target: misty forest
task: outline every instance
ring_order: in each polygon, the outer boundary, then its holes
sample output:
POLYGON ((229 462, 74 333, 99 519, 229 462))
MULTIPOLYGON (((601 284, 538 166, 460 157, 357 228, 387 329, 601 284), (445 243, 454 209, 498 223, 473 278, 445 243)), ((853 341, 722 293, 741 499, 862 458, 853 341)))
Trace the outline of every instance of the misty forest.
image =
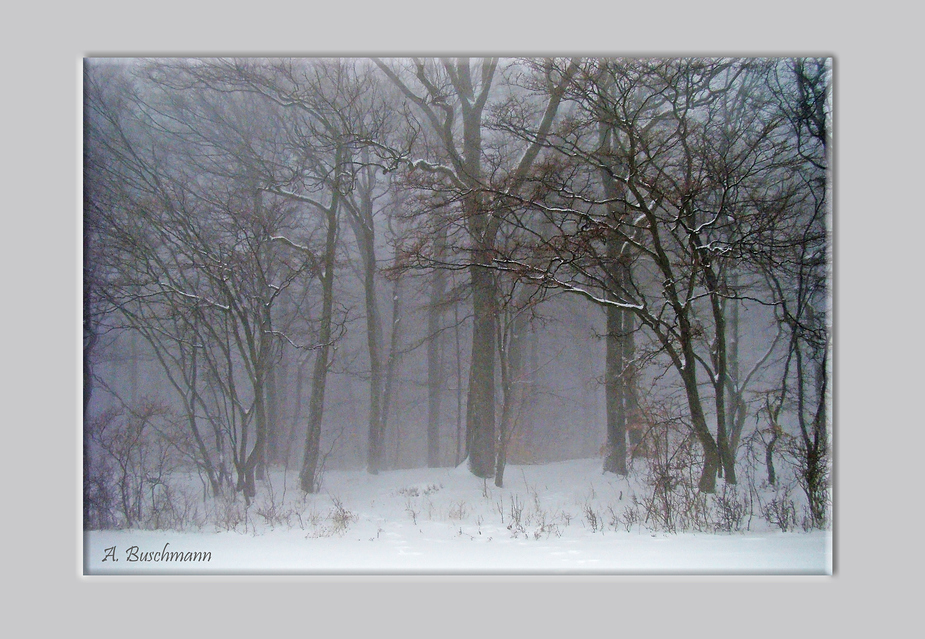
POLYGON ((395 58, 86 59, 83 70, 83 512, 85 531, 245 532, 284 529, 311 538, 346 538, 372 517, 367 544, 405 526, 445 525, 448 539, 560 540, 574 534, 739 533, 760 530, 801 535, 831 528, 831 60, 802 58, 395 58), (590 480, 559 500, 546 478, 581 473, 590 480), (393 510, 373 516, 390 499, 393 510))

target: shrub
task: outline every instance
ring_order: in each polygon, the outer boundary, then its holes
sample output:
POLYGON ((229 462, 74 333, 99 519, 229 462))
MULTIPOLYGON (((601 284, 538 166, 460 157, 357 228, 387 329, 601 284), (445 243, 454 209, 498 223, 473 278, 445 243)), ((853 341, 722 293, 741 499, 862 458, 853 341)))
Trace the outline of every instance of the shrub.
POLYGON ((90 527, 125 527, 153 528, 182 527, 193 506, 189 495, 171 485, 171 477, 181 466, 181 456, 166 434, 173 429, 170 409, 157 400, 146 399, 133 406, 108 410, 87 423, 90 450, 85 452, 90 456, 90 476, 85 479, 85 498, 89 500, 91 521, 86 523, 90 527))
POLYGON ((716 495, 713 500, 715 506, 713 520, 715 529, 724 532, 742 531, 744 521, 750 512, 750 505, 746 497, 740 494, 740 491, 724 482, 722 492, 716 495))
POLYGON ((788 487, 782 487, 767 503, 762 506, 761 511, 763 517, 770 523, 784 532, 788 532, 794 530, 797 524, 795 503, 791 498, 791 489, 788 487))

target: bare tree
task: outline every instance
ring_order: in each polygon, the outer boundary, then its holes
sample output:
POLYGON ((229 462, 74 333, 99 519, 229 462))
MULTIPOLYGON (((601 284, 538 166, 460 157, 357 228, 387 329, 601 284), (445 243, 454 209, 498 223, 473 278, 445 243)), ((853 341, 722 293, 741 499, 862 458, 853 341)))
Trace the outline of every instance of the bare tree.
MULTIPOLYGON (((724 395, 728 384, 725 312, 727 299, 750 296, 748 292, 730 290, 725 277, 731 264, 749 264, 747 257, 767 248, 760 243, 792 213, 789 207, 798 190, 780 133, 782 122, 764 95, 754 95, 752 73, 764 78, 766 67, 745 61, 719 60, 591 60, 570 86, 576 117, 566 121, 549 143, 559 152, 534 177, 534 209, 541 212, 551 233, 537 233, 533 259, 499 261, 525 278, 581 295, 602 307, 615 307, 633 316, 655 341, 678 375, 687 400, 691 428, 702 448, 704 461, 699 486, 703 492, 714 492, 717 473, 735 483, 734 455, 730 446, 724 395), (716 435, 711 430, 700 381, 704 373, 712 379, 716 435), (730 94, 748 103, 748 108, 729 108, 730 94)), ((627 334, 616 312, 608 322, 608 334, 627 334)), ((609 362, 611 380, 624 365, 615 347, 609 362)), ((619 424, 610 430, 621 440, 619 424)))
POLYGON ((787 334, 787 354, 778 392, 768 412, 776 423, 789 396, 794 396, 797 431, 796 444, 793 451, 799 482, 808 499, 810 520, 815 527, 824 527, 828 521, 829 500, 830 428, 828 408, 831 393, 830 368, 831 360, 829 302, 830 261, 827 221, 829 203, 831 136, 831 72, 829 61, 824 59, 798 59, 781 63, 772 77, 772 87, 795 138, 793 150, 799 161, 799 177, 807 195, 798 204, 801 214, 792 228, 789 242, 783 242, 776 260, 766 263, 766 276, 777 296, 779 319, 787 334))
MULTIPOLYGON (((333 428, 330 381, 342 371, 368 382, 368 407, 349 419, 365 423, 365 466, 372 475, 387 467, 386 435, 409 457, 396 416, 413 402, 398 399, 400 359, 418 357, 427 370, 415 383, 426 389, 426 462, 432 468, 450 457, 442 444, 449 386, 456 380, 457 460, 502 487, 513 439, 528 410, 539 367, 538 336, 553 294, 576 308, 600 309, 585 334, 603 337, 602 359, 580 365, 588 389, 602 380, 606 411, 605 471, 627 475, 632 441, 659 401, 640 396, 641 383, 684 399, 672 422, 686 427, 702 493, 715 492, 717 478, 736 483, 736 451, 759 400, 776 430, 797 434, 789 450, 810 502, 813 524, 824 525, 828 498, 830 361, 828 305, 829 69, 825 60, 699 59, 414 59, 396 60, 149 60, 130 65, 88 65, 86 82, 84 332, 84 411, 89 411, 99 339, 108 332, 133 335, 153 358, 188 435, 184 441, 216 495, 231 483, 250 501, 268 465, 283 457, 285 422, 303 424, 301 488, 318 491, 326 461, 321 427, 333 428), (285 393, 294 376, 296 393, 290 419, 285 393), (767 329, 760 335, 748 327, 757 317, 767 329)), ((598 446, 583 436, 581 450, 598 446)))
POLYGON ((171 68, 156 64, 146 70, 170 90, 159 94, 129 93, 134 104, 130 122, 102 105, 99 110, 110 131, 96 142, 108 150, 120 184, 121 206, 107 211, 111 266, 121 276, 110 290, 110 301, 124 320, 147 340, 184 405, 214 490, 220 489, 223 462, 213 463, 208 444, 198 429, 201 416, 211 425, 216 457, 223 459, 226 441, 238 475, 237 486, 249 500, 256 492, 254 481, 263 464, 267 437, 267 382, 284 343, 295 342, 272 327, 273 304, 306 273, 320 268, 316 256, 280 234, 292 223, 293 208, 282 201, 265 201, 262 175, 275 160, 281 134, 252 99, 220 99, 193 86, 177 93, 169 83, 171 68))
MULTIPOLYGON (((503 199, 489 196, 491 177, 484 170, 483 115, 495 79, 499 61, 489 57, 480 61, 475 72, 469 59, 413 60, 392 67, 379 59, 375 62, 415 108, 440 144, 440 157, 428 160, 401 154, 392 156, 397 165, 426 172, 457 194, 466 228, 468 244, 466 248, 473 308, 473 326, 466 422, 466 439, 470 471, 478 477, 492 477, 495 471, 496 454, 495 417, 495 360, 497 352, 497 289, 492 268, 496 239, 504 217, 503 199)), ((546 78, 553 87, 535 129, 536 135, 525 146, 517 162, 505 174, 503 192, 518 190, 544 143, 559 106, 569 74, 576 70, 573 64, 564 72, 551 61, 546 61, 546 78)))

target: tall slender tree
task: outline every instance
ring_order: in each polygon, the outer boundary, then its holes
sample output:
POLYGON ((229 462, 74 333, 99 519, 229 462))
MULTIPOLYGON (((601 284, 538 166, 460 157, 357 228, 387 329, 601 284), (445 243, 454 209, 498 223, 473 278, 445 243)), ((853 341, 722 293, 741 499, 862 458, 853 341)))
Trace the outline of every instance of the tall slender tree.
MULTIPOLYGON (((470 471, 477 476, 487 478, 494 475, 496 458, 495 387, 495 364, 497 353, 497 288, 493 266, 496 238, 503 222, 506 206, 503 199, 492 195, 491 176, 485 175, 483 159, 483 116, 500 62, 494 58, 480 60, 477 73, 468 59, 429 61, 414 59, 406 69, 397 69, 377 59, 378 66, 412 104, 441 145, 441 156, 432 160, 410 158, 405 154, 395 154, 394 160, 412 170, 422 170, 441 180, 457 194, 469 244, 466 248, 473 312, 472 343, 466 417, 466 441, 470 471)), ((559 106, 569 77, 578 67, 571 63, 564 72, 551 60, 544 63, 545 78, 552 88, 533 133, 516 162, 505 174, 501 193, 517 192, 545 142, 559 106)))

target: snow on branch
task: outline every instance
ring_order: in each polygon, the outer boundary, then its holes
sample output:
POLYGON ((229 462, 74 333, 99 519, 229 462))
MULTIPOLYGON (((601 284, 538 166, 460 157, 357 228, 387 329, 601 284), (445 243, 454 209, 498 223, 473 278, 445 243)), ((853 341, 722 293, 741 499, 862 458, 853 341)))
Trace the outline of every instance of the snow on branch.
POLYGON ((178 295, 184 298, 204 303, 208 306, 220 309, 224 311, 229 311, 231 307, 219 303, 199 295, 183 291, 168 283, 164 282, 159 282, 159 286, 166 290, 178 295))
POLYGON ((422 159, 414 160, 408 160, 406 159, 402 161, 409 166, 409 170, 412 171, 419 169, 429 173, 439 174, 450 179, 454 186, 461 189, 467 188, 459 178, 455 171, 451 168, 444 165, 435 164, 422 159))
POLYGON ((646 307, 642 304, 609 299, 594 294, 586 289, 564 281, 558 278, 549 271, 537 268, 516 260, 505 260, 496 258, 494 261, 495 267, 499 270, 511 272, 536 282, 541 282, 547 286, 559 289, 563 291, 577 294, 600 306, 618 307, 624 309, 642 311, 646 307))
POLYGON ((323 211, 327 211, 329 207, 318 201, 312 198, 273 186, 263 187, 263 190, 273 194, 308 203, 323 211))

